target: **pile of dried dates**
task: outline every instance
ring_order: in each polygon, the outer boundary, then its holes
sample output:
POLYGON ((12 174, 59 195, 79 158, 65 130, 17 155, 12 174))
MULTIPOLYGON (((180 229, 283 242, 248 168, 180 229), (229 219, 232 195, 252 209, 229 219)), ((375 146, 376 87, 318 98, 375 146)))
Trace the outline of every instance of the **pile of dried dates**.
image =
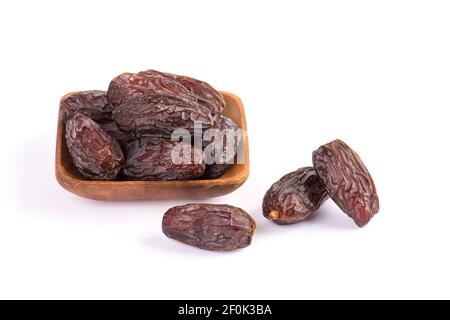
MULTIPOLYGON (((272 185, 265 195, 263 201, 263 215, 275 223, 282 225, 297 223, 308 219, 329 196, 360 227, 364 227, 379 210, 379 201, 373 180, 366 167, 357 153, 341 140, 335 140, 322 146, 313 152, 313 167, 304 167, 287 174, 272 185)), ((190 204, 169 209, 164 215, 162 225, 164 234, 170 238, 204 249, 216 251, 226 251, 245 247, 250 245, 255 226, 255 222, 250 215, 241 209, 226 205, 200 204, 190 204)))
MULTIPOLYGON (((166 180, 209 179, 221 176, 234 162, 242 134, 235 122, 221 114, 226 103, 222 94, 205 82, 188 77, 150 70, 137 73, 123 73, 112 80, 107 91, 92 90, 65 95, 61 101, 61 115, 66 127, 66 144, 75 166, 84 177, 95 180, 166 180)), ((263 216, 280 225, 297 223, 305 220, 315 213, 324 201, 330 197, 360 227, 364 227, 379 210, 379 201, 374 183, 366 167, 357 153, 341 140, 335 140, 322 146, 313 152, 313 166, 301 168, 284 176, 270 187, 263 198, 263 216)), ((255 228, 255 220, 242 209, 228 205, 206 204, 188 204, 169 209, 163 217, 162 228, 166 236, 199 248, 216 251, 229 251, 250 245, 255 228)))
POLYGON ((75 166, 84 177, 94 180, 168 180, 209 179, 221 176, 233 163, 242 134, 235 122, 221 114, 225 106, 224 96, 207 83, 192 78, 151 70, 137 73, 123 73, 113 79, 106 92, 97 90, 78 92, 64 96, 61 102, 61 115, 66 127, 66 144, 75 166), (199 141, 195 136, 201 136, 199 141), (221 134, 217 136, 216 130, 221 134))

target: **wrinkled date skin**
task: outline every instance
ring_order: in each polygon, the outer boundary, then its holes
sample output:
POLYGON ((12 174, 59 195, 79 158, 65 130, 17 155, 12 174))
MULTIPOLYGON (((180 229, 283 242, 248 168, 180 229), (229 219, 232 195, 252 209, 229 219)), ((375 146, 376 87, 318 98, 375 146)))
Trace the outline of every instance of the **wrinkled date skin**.
POLYGON ((173 97, 175 92, 177 97, 187 103, 194 101, 207 108, 214 114, 220 114, 225 106, 225 101, 223 95, 207 83, 193 78, 151 70, 147 70, 135 74, 131 73, 124 73, 118 76, 111 81, 108 91, 108 100, 115 108, 123 104, 129 104, 135 102, 139 102, 145 104, 158 98, 169 97, 173 97))
POLYGON ((317 150, 313 152, 313 164, 316 171, 322 180, 330 196, 342 210, 350 216, 359 227, 364 227, 379 210, 379 200, 377 194, 375 185, 369 172, 361 159, 356 152, 351 149, 347 144, 340 140, 335 140, 322 146, 317 150))
MULTIPOLYGON (((217 129, 221 131, 222 135, 222 141, 219 141, 219 145, 223 150, 223 156, 216 159, 216 162, 212 164, 207 164, 205 174, 205 178, 210 179, 216 178, 221 176, 225 173, 227 169, 233 165, 237 151, 238 151, 239 145, 242 139, 242 135, 240 130, 236 123, 231 119, 223 116, 219 116, 217 123, 217 129), (233 141, 230 145, 226 142, 233 141), (230 136, 228 139, 228 134, 230 136)), ((217 142, 213 137, 212 142, 206 142, 206 146, 214 147, 217 142)))
POLYGON ((162 137, 170 138, 174 130, 180 128, 188 130, 191 134, 194 133, 195 122, 201 123, 203 129, 206 130, 215 126, 217 121, 213 118, 209 112, 205 112, 203 107, 195 107, 184 105, 178 100, 170 98, 165 98, 154 103, 122 105, 116 109, 113 114, 113 118, 120 130, 131 134, 138 137, 150 135, 159 135, 162 137))
POLYGON ((159 138, 142 138, 128 144, 127 149, 127 161, 123 171, 124 175, 129 179, 136 180, 182 180, 193 179, 202 176, 205 170, 205 165, 203 161, 201 150, 192 147, 188 144, 189 151, 186 155, 182 152, 177 153, 184 161, 181 163, 174 163, 172 157, 172 152, 175 147, 181 147, 181 143, 159 138))
POLYGON ((86 91, 76 92, 64 97, 61 101, 61 116, 63 121, 66 121, 72 117, 76 113, 81 113, 96 121, 112 121, 112 106, 108 102, 106 92, 98 90, 92 90, 90 91, 86 91))
POLYGON ((162 225, 163 233, 168 237, 199 248, 214 251, 227 251, 250 246, 255 227, 255 222, 250 215, 241 209, 227 205, 203 204, 188 204, 181 206, 173 207, 164 214, 162 225))
POLYGON ((95 122, 83 114, 77 114, 66 122, 66 139, 68 149, 75 165, 82 175, 89 179, 100 180, 111 180, 115 179, 121 168, 124 162, 124 155, 117 141, 109 135, 95 122))
POLYGON ((118 141, 122 148, 126 147, 127 143, 137 139, 136 138, 136 137, 126 132, 122 131, 118 128, 116 123, 113 121, 108 121, 110 122, 105 122, 100 124, 103 129, 110 135, 118 141))
POLYGON ((299 169, 284 176, 278 181, 274 183, 266 193, 263 202, 263 213, 266 218, 280 225, 297 223, 305 220, 313 214, 328 197, 327 192, 321 180, 312 167, 305 167, 299 169))
POLYGON ((190 77, 161 72, 153 70, 149 70, 144 73, 149 74, 159 74, 167 77, 173 79, 182 85, 194 95, 199 103, 204 106, 208 108, 213 112, 219 115, 223 110, 225 106, 225 102, 224 98, 222 94, 207 83, 190 77))
POLYGON ((210 94, 205 93, 205 99, 193 93, 175 79, 173 75, 169 77, 163 73, 150 70, 134 74, 126 73, 120 75, 111 81, 107 94, 108 100, 114 107, 113 117, 120 130, 132 133, 137 136, 149 134, 160 134, 168 138, 176 128, 185 128, 192 133, 194 128, 194 122, 199 122, 205 130, 216 126, 216 111, 221 105, 221 101, 216 102, 217 106, 204 102, 210 94))

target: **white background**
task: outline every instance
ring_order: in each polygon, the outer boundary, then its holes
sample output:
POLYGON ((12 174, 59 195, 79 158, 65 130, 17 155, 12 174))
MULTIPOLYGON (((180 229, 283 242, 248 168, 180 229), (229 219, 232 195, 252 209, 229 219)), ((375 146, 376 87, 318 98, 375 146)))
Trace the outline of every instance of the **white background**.
POLYGON ((222 1, 101 1, 4 1, 0 3, 1 172, 0 183, 0 298, 159 298, 163 299, 240 298, 450 298, 450 213, 447 205, 450 157, 449 149, 450 57, 450 5, 448 1, 222 1), (68 91, 89 89, 106 89, 111 78, 124 71, 141 71, 149 68, 187 75, 208 81, 215 87, 241 96, 247 112, 251 153, 251 176, 245 185, 230 195, 208 201, 239 206, 251 213, 258 224, 252 246, 230 253, 207 252, 169 240, 161 233, 161 217, 168 208, 188 201, 164 201, 119 203, 90 201, 68 193, 57 184, 54 175, 54 150, 59 97, 68 91), (261 201, 266 189, 286 172, 311 164, 311 153, 317 146, 339 137, 356 149, 370 170, 379 190, 381 212, 361 230, 329 200, 312 220, 280 228, 261 215, 261 201))

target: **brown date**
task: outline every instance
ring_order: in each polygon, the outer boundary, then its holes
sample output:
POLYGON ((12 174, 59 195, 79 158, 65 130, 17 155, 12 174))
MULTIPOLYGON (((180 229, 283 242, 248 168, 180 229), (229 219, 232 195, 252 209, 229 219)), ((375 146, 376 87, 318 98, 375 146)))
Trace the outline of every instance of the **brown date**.
POLYGON ((126 132, 122 131, 118 128, 116 123, 113 121, 107 121, 109 122, 104 122, 100 124, 103 129, 110 135, 117 140, 122 147, 125 147, 127 143, 137 138, 126 132))
POLYGON ((61 102, 61 118, 65 121, 72 117, 76 113, 81 113, 96 121, 111 121, 112 117, 112 106, 108 102, 105 91, 95 90, 85 91, 77 92, 64 96, 61 102))
POLYGON ((220 113, 223 109, 225 105, 225 101, 221 93, 205 82, 188 77, 167 73, 160 72, 155 70, 147 70, 135 74, 131 73, 124 73, 118 76, 111 81, 108 91, 108 101, 115 107, 125 104, 146 104, 166 98, 176 98, 180 100, 185 104, 198 104, 208 109, 214 114, 220 113))
POLYGON ((149 70, 144 72, 148 74, 153 73, 162 75, 173 79, 182 85, 192 93, 200 104, 208 108, 213 112, 218 114, 222 112, 225 106, 225 102, 224 98, 222 94, 207 83, 190 77, 161 72, 153 70, 149 70))
POLYGON ((317 150, 313 152, 313 160, 314 168, 324 184, 330 196, 343 211, 352 218, 359 227, 364 227, 379 210, 379 200, 377 194, 375 185, 369 172, 358 154, 350 148, 347 144, 340 140, 335 140, 322 146, 317 150))
POLYGON ((199 248, 214 251, 227 251, 246 247, 251 244, 253 234, 255 227, 255 222, 251 216, 242 209, 227 205, 205 204, 189 204, 181 206, 173 207, 164 214, 162 225, 163 233, 168 237, 199 248))
POLYGON ((150 70, 137 73, 123 73, 113 79, 110 83, 107 93, 108 101, 116 108, 122 105, 139 104, 148 104, 157 102, 166 99, 176 99, 187 105, 198 105, 196 97, 185 87, 175 80, 166 76, 162 73, 150 70))
POLYGON ((117 141, 109 135, 95 122, 86 116, 78 113, 68 120, 66 124, 66 139, 68 149, 75 165, 82 175, 90 179, 99 180, 110 180, 115 179, 124 161, 124 157, 121 149, 117 141))
POLYGON ((211 179, 219 177, 223 175, 227 169, 233 165, 237 154, 242 137, 242 134, 239 128, 235 122, 229 118, 219 115, 217 123, 217 129, 220 133, 218 142, 214 137, 211 142, 205 141, 207 150, 212 150, 212 152, 206 152, 207 154, 211 154, 211 161, 206 161, 207 164, 205 174, 205 178, 211 179), (216 147, 223 153, 220 155, 216 155, 215 151, 216 147))
POLYGON ((152 135, 158 134, 168 139, 176 128, 186 128, 190 133, 194 133, 194 123, 199 122, 204 130, 215 127, 216 115, 213 106, 202 104, 198 96, 194 94, 173 78, 156 71, 150 70, 134 74, 128 73, 122 74, 112 80, 107 93, 108 100, 114 107, 113 117, 120 130, 131 133, 137 136, 152 135))
POLYGON ((124 167, 123 172, 126 177, 133 180, 181 180, 194 179, 203 175, 205 170, 201 150, 194 148, 190 145, 186 145, 161 138, 143 138, 130 142, 127 147, 127 161, 124 167), (177 157, 176 162, 173 156, 177 157))
POLYGON ((327 192, 320 179, 312 167, 304 167, 283 176, 279 181, 275 182, 265 194, 263 202, 263 213, 266 218, 278 224, 291 224, 303 221, 310 217, 328 197, 327 192))
POLYGON ((171 98, 165 98, 164 100, 160 100, 153 103, 142 104, 138 103, 136 104, 122 105, 115 109, 113 114, 113 118, 120 130, 138 137, 150 135, 160 135, 161 137, 170 138, 174 130, 180 128, 186 129, 193 135, 196 122, 201 123, 203 131, 215 126, 216 120, 205 108, 198 105, 192 106, 184 104, 179 100, 171 98))

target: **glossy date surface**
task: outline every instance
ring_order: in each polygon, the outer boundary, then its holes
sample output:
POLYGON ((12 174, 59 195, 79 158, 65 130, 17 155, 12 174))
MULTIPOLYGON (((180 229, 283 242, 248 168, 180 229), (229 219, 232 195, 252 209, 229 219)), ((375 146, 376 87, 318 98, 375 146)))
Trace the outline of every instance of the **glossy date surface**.
POLYGON ((263 200, 263 213, 266 218, 278 224, 291 224, 303 221, 309 218, 320 206, 328 197, 327 192, 321 180, 312 167, 304 167, 285 175, 281 179, 274 183, 266 193, 263 200))
POLYGON ((114 107, 113 117, 120 129, 127 132, 131 132, 137 136, 149 134, 159 134, 169 138, 174 130, 180 128, 186 129, 193 133, 195 121, 200 123, 205 130, 216 126, 216 120, 217 112, 223 108, 221 99, 215 97, 205 89, 203 94, 194 93, 193 90, 201 91, 201 82, 191 81, 190 90, 177 80, 181 76, 170 75, 152 70, 147 70, 136 74, 126 73, 120 75, 111 81, 107 94, 108 100, 114 107))
POLYGON ((112 117, 112 106, 108 103, 106 91, 98 90, 92 90, 88 91, 82 91, 73 93, 66 96, 61 100, 61 116, 64 122, 72 117, 75 113, 80 113, 96 121, 111 121, 112 117))
POLYGON ((199 248, 214 251, 227 251, 250 246, 255 227, 255 222, 251 216, 242 209, 228 205, 206 204, 188 204, 181 206, 173 207, 164 214, 162 225, 163 232, 168 237, 199 248))
POLYGON ((191 146, 161 138, 143 138, 128 143, 126 150, 127 160, 123 170, 124 175, 129 179, 134 180, 181 180, 194 179, 203 175, 205 170, 201 151, 191 146))
POLYGON ((206 82, 193 78, 185 76, 162 72, 154 70, 149 70, 144 72, 148 75, 159 75, 167 77, 172 79, 176 81, 185 87, 190 93, 194 95, 196 100, 202 105, 208 108, 214 113, 218 114, 222 112, 225 106, 225 101, 223 96, 218 90, 214 89, 211 85, 206 82))
POLYGON ((335 140, 322 146, 313 152, 313 160, 314 168, 324 184, 330 196, 343 211, 352 218, 359 227, 365 226, 379 210, 379 201, 375 185, 371 176, 365 165, 357 153, 341 140, 335 140))
POLYGON ((66 122, 66 140, 68 149, 74 164, 81 174, 87 178, 97 180, 110 180, 115 179, 121 168, 124 162, 124 156, 120 146, 116 140, 105 132, 96 122, 82 114, 76 114, 66 122))

